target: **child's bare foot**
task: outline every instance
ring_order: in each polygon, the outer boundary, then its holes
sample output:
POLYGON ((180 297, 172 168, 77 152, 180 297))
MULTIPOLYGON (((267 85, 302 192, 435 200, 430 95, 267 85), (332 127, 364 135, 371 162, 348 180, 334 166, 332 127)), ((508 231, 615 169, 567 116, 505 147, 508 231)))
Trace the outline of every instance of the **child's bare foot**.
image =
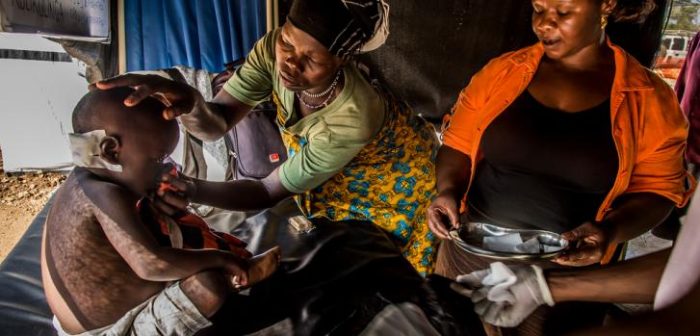
POLYGON ((247 284, 243 286, 238 283, 237 277, 233 277, 233 284, 235 289, 243 289, 251 286, 269 277, 278 267, 280 259, 280 248, 277 246, 268 250, 261 254, 253 256, 248 262, 249 264, 247 284))
POLYGON ((249 286, 253 285, 267 278, 274 273, 278 266, 280 261, 280 248, 276 246, 261 254, 254 256, 249 261, 248 280, 249 286))

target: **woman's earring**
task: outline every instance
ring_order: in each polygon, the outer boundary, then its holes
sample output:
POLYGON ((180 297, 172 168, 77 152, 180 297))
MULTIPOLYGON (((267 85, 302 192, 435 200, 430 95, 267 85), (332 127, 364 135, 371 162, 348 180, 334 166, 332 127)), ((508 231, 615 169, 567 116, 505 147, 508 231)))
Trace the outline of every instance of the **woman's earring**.
POLYGON ((608 23, 608 16, 606 15, 602 15, 601 18, 601 29, 604 31, 608 23))

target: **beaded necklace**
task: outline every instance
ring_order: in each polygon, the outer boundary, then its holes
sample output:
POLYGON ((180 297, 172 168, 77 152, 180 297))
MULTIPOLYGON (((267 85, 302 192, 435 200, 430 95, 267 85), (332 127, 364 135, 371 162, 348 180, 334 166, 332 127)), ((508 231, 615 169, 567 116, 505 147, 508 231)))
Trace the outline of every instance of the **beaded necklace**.
POLYGON ((324 107, 328 104, 330 100, 333 96, 332 94, 338 83, 340 78, 341 71, 340 69, 337 73, 335 78, 329 87, 329 88, 320 93, 313 94, 302 90, 301 94, 297 92, 296 95, 299 100, 302 104, 308 108, 313 109, 318 109, 324 107), (321 104, 315 105, 307 102, 302 98, 302 94, 309 97, 314 98, 319 98, 327 96, 321 104))

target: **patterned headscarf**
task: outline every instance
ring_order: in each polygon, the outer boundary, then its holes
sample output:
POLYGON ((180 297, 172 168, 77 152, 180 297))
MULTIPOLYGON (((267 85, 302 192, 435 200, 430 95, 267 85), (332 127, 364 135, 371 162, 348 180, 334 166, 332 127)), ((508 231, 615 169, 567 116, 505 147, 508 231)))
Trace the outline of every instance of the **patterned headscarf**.
POLYGON ((356 54, 373 50, 384 44, 389 33, 388 19, 389 7, 385 0, 295 0, 288 15, 288 19, 293 25, 309 34, 322 44, 333 54, 344 59, 356 54))

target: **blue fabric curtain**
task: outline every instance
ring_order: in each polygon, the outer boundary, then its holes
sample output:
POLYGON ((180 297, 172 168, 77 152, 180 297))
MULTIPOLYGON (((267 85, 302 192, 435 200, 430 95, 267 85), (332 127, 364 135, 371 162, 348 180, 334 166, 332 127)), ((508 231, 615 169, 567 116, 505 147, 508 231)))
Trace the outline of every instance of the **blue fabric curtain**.
POLYGON ((245 56, 260 37, 265 33, 265 1, 259 0, 125 0, 125 13, 127 64, 127 71, 160 69, 180 65, 213 71, 221 71, 225 63, 245 56))

